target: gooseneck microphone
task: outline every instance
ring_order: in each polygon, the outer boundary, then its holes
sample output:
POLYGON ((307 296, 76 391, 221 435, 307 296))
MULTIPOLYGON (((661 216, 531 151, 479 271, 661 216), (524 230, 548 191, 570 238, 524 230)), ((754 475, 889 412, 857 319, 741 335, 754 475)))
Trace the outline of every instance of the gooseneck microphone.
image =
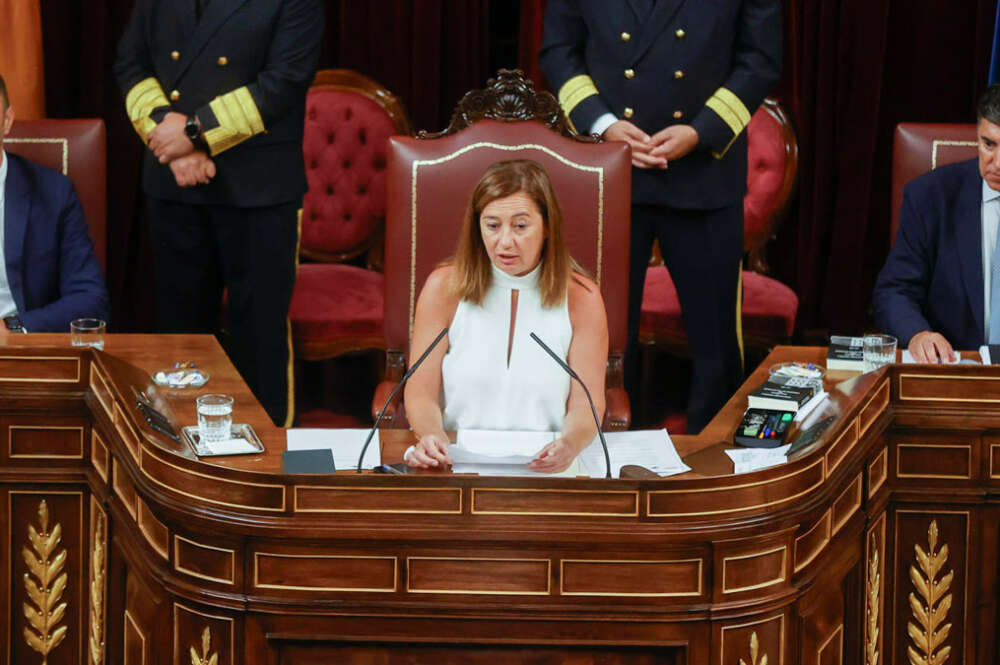
POLYGON ((392 391, 379 412, 363 446, 359 457, 356 471, 361 474, 363 459, 365 454, 385 412, 391 402, 413 373, 417 370, 427 357, 446 335, 449 329, 445 327, 410 368, 404 374, 400 381, 392 391))
POLYGON ((606 463, 606 478, 611 479, 612 475, 609 452, 608 447, 601 426, 601 422, 599 418, 592 398, 586 385, 573 369, 547 346, 534 332, 530 332, 530 337, 544 349, 553 360, 569 374, 569 376, 576 380, 583 389, 588 400, 597 428, 597 433, 603 449, 606 463))

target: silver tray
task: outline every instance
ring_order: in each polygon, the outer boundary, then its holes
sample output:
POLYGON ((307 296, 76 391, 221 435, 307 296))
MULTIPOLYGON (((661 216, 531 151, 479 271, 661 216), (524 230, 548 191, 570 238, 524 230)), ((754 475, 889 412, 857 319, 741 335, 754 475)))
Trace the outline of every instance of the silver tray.
POLYGON ((199 430, 197 426, 182 427, 182 433, 185 439, 198 457, 229 456, 255 454, 263 453, 265 449, 251 425, 232 423, 231 428, 231 438, 241 438, 250 443, 255 450, 236 453, 219 453, 211 451, 201 444, 199 430))

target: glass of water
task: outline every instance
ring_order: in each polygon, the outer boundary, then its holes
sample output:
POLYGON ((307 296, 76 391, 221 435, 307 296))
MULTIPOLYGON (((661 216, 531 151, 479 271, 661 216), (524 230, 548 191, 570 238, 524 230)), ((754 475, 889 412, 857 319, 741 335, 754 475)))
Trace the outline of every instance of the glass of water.
POLYGON ((96 318, 80 318, 70 322, 71 342, 72 346, 79 347, 92 347, 101 350, 104 348, 104 338, 106 325, 104 321, 96 318))
POLYGON ((863 360, 865 373, 873 371, 883 366, 891 364, 896 361, 897 340, 894 336, 882 334, 870 334, 863 337, 863 360))
POLYGON ((210 444, 232 439, 231 433, 233 402, 233 397, 221 394, 209 394, 200 396, 196 399, 199 431, 199 436, 202 443, 210 444))

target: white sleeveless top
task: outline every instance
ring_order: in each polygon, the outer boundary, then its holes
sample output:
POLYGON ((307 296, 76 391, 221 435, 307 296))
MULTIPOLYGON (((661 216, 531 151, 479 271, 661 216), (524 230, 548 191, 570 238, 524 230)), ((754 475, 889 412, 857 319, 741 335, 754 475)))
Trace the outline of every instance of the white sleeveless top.
POLYGON ((562 431, 571 378, 529 335, 532 331, 565 361, 573 335, 567 301, 556 307, 543 308, 538 287, 540 265, 528 274, 520 277, 510 275, 492 265, 492 283, 481 306, 464 301, 459 302, 448 332, 449 349, 442 362, 442 382, 445 428, 538 431, 562 431), (509 363, 507 358, 511 319, 512 290, 519 291, 509 363))

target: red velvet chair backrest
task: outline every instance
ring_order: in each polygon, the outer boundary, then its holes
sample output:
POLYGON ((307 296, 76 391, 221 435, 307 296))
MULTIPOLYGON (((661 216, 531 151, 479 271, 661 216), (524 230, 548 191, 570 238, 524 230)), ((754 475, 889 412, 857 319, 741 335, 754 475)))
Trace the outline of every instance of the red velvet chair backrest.
POLYGON ((513 159, 531 159, 540 163, 549 175, 562 208, 570 253, 598 281, 607 307, 611 355, 622 355, 626 342, 631 171, 629 150, 624 143, 585 143, 562 136, 536 121, 507 122, 485 119, 447 137, 429 139, 398 137, 390 138, 386 251, 386 293, 384 326, 388 351, 400 351, 407 357, 416 300, 429 272, 455 252, 463 213, 476 182, 491 163, 513 159))
POLYGON ((747 189, 744 199, 744 248, 750 255, 749 268, 761 272, 767 272, 762 249, 773 236, 779 223, 783 220, 794 188, 798 169, 798 145, 791 121, 775 99, 767 98, 753 115, 747 128, 748 142, 748 162, 747 189))
POLYGON ((303 199, 301 239, 301 253, 306 258, 325 261, 342 261, 363 253, 381 240, 385 216, 386 190, 387 139, 394 134, 409 134, 409 124, 400 102, 379 84, 356 72, 341 69, 319 71, 307 95, 303 150, 309 188, 303 199))
POLYGON ((4 149, 68 176, 73 184, 87 220, 97 256, 102 268, 106 268, 106 132, 103 119, 42 119, 38 120, 15 120, 10 135, 4 139, 4 149))
POLYGON ((899 123, 896 128, 894 139, 892 181, 892 210, 890 242, 894 242, 896 233, 904 186, 913 179, 940 166, 974 158, 978 155, 976 128, 975 124, 913 123, 899 123))

